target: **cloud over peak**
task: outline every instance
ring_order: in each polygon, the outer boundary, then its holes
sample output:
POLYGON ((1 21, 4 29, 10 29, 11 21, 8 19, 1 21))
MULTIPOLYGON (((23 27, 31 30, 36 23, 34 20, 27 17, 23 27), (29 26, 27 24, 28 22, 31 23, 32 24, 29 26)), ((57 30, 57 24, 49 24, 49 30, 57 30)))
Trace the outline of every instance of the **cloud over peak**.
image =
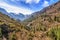
POLYGON ((40 0, 25 0, 27 4, 28 2, 30 4, 34 2, 35 4, 36 2, 36 4, 40 2, 40 0))
POLYGON ((4 8, 7 12, 12 12, 17 14, 20 13, 27 15, 25 14, 30 14, 37 11, 41 10, 41 9, 50 5, 54 3, 55 2, 57 2, 57 0, 0 0, 0 7, 4 8))
POLYGON ((43 6, 44 7, 49 6, 49 2, 48 1, 44 1, 43 6))
POLYGON ((1 4, 0 2, 0 7, 6 9, 7 12, 12 12, 17 14, 21 13, 25 15, 27 14, 31 14, 33 12, 31 10, 20 7, 18 7, 12 6, 4 2, 2 2, 1 4), (2 5, 2 3, 3 3, 3 4, 2 5))

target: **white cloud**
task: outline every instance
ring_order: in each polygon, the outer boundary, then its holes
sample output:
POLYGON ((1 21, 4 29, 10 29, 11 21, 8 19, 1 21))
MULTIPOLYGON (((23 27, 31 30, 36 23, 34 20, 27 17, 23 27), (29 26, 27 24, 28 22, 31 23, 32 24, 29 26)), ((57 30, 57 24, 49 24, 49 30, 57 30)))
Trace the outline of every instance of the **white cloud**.
POLYGON ((35 4, 36 2, 36 4, 40 2, 40 0, 25 0, 25 2, 30 4, 34 2, 35 4))
POLYGON ((45 7, 49 6, 49 2, 48 1, 44 1, 43 5, 41 6, 45 7))
POLYGON ((34 2, 35 4, 36 2, 36 4, 40 2, 40 0, 10 0, 14 2, 14 1, 18 2, 16 1, 25 1, 25 2, 30 4, 34 2))
POLYGON ((1 4, 0 2, 0 7, 1 7, 7 10, 7 12, 13 12, 17 14, 20 13, 22 13, 26 15, 27 14, 31 14, 33 12, 31 10, 20 7, 18 7, 12 6, 4 2, 2 2, 1 4))
POLYGON ((41 1, 39 0, 35 0, 35 3, 39 3, 41 1))
POLYGON ((31 4, 32 2, 32 0, 25 0, 27 4, 28 3, 31 4))
POLYGON ((21 1, 19 0, 10 0, 13 1, 21 1))

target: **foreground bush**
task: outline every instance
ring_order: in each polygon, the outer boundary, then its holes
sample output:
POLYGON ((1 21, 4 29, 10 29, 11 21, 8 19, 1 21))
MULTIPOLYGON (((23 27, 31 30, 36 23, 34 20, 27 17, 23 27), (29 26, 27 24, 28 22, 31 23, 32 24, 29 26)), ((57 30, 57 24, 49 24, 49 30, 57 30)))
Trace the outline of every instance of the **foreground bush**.
POLYGON ((52 39, 53 37, 53 40, 60 40, 60 28, 56 27, 57 28, 52 28, 48 33, 48 37, 49 35, 52 39))

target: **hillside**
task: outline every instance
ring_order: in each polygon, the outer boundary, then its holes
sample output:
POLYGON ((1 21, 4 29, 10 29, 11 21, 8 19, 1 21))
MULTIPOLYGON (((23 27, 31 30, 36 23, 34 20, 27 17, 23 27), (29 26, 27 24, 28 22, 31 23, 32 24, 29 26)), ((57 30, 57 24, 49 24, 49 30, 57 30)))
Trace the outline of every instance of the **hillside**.
MULTIPOLYGON (((24 20, 25 24, 27 22, 30 22, 38 18, 39 16, 40 18, 40 15, 45 13, 48 14, 54 14, 59 12, 60 11, 60 7, 59 4, 60 6, 60 1, 58 1, 58 2, 51 5, 42 9, 42 10, 36 12, 32 14, 29 18, 29 19, 24 20)), ((29 23, 27 23, 27 24, 28 24, 29 23)))
POLYGON ((60 6, 60 1, 56 3, 47 7, 40 11, 36 12, 34 13, 36 14, 32 13, 35 15, 33 15, 28 19, 24 21, 25 23, 25 25, 30 26, 28 27, 32 29, 30 30, 34 30, 33 31, 36 36, 36 38, 35 36, 36 40, 60 40, 60 33, 59 35, 60 31, 60 8, 59 4, 60 6))
POLYGON ((4 14, 3 15, 0 11, 0 40, 24 40, 22 39, 26 37, 24 35, 28 32, 25 28, 24 30, 24 25, 23 25, 15 20, 4 14), (22 34, 24 36, 25 37, 21 38, 22 34), (25 34, 25 32, 26 32, 26 33, 25 34))
MULTIPOLYGON (((60 22, 60 6, 59 5, 60 5, 60 1, 50 6, 49 6, 45 8, 42 10, 37 12, 35 12, 35 14, 33 13, 32 16, 29 19, 26 20, 26 22, 27 22, 31 24, 32 23, 41 21, 43 24, 45 21, 49 21, 51 23, 52 22, 52 23, 58 22, 59 23, 60 22), (34 14, 34 15, 33 14, 34 14)), ((36 25, 37 23, 35 23, 36 25)), ((25 21, 24 21, 25 22, 25 21)), ((32 25, 33 25, 33 24, 32 25)))

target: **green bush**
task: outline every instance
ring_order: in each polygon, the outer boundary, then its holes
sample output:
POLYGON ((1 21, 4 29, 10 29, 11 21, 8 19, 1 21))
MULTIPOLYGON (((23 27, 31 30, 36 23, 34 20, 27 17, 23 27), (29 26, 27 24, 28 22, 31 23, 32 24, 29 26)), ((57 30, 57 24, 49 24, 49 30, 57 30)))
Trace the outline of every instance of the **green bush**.
POLYGON ((55 40, 60 40, 60 28, 56 27, 57 28, 53 28, 48 32, 48 36, 49 36, 55 40))

